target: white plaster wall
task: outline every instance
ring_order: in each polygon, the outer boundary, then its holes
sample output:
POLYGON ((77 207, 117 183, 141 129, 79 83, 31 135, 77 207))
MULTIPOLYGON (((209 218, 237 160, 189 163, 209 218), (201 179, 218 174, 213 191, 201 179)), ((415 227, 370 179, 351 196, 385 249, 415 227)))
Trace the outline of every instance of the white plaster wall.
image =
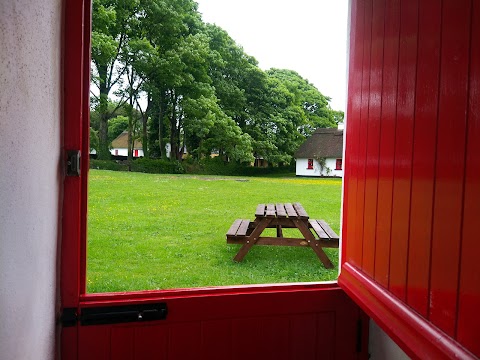
MULTIPOLYGON (((114 148, 109 151, 112 153, 110 154, 115 156, 115 149, 116 150, 118 150, 118 154, 116 156, 123 156, 127 157, 128 155, 128 149, 124 148, 114 148)), ((142 157, 144 156, 143 149, 139 149, 138 152, 138 157, 142 157)))
POLYGON ((56 286, 56 262, 59 214, 61 123, 61 34, 62 12, 62 0, 0 0, 0 319, 0 359, 5 360, 54 359, 56 286))
POLYGON ((321 173, 325 176, 330 176, 343 177, 343 170, 335 170, 336 166, 336 158, 328 158, 327 157, 325 166, 330 169, 330 171, 327 175, 327 171, 324 169, 325 170, 321 173))
POLYGON ((296 175, 299 176, 332 176, 343 177, 343 170, 335 170, 336 164, 336 158, 327 158, 324 166, 330 168, 330 173, 327 173, 326 169, 321 169, 320 165, 317 160, 313 159, 313 169, 308 169, 308 159, 303 159, 299 158, 301 159, 296 159, 296 175))
POLYGON ((411 359, 405 353, 373 320, 370 320, 369 329, 369 351, 371 360, 382 360, 386 359, 391 360, 406 360, 411 359))
POLYGON ((314 168, 312 169, 308 169, 308 159, 304 159, 300 158, 296 160, 296 175, 299 176, 320 176, 320 167, 319 169, 318 164, 314 159, 314 168))

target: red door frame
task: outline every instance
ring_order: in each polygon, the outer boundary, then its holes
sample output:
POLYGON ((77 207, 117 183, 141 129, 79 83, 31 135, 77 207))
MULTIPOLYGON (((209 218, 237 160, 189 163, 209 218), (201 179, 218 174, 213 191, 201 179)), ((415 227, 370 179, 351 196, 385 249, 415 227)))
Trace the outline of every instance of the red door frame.
MULTIPOLYGON (((89 161, 89 102, 90 70, 91 0, 65 0, 64 95, 64 156, 71 150, 81 150, 81 175, 77 177, 65 177, 63 185, 64 190, 62 228, 62 239, 60 273, 60 293, 62 310, 68 308, 80 313, 82 308, 107 305, 147 303, 160 300, 167 301, 184 311, 180 315, 178 311, 170 315, 175 322, 199 319, 197 308, 191 309, 192 305, 200 305, 216 313, 206 316, 207 320, 214 320, 220 316, 233 317, 238 313, 238 307, 243 305, 241 316, 247 317, 261 314, 283 316, 288 316, 290 311, 296 316, 317 311, 333 313, 335 317, 335 329, 331 339, 337 356, 344 357, 356 346, 357 319, 364 319, 362 327, 364 334, 368 334, 368 322, 366 317, 348 298, 336 282, 220 287, 172 290, 164 291, 145 291, 122 293, 86 294, 86 232, 87 176, 89 161), (283 304, 293 303, 292 308, 288 310, 278 308, 277 299, 283 299, 283 304), (245 305, 249 299, 255 299, 253 304, 245 305)), ((79 344, 86 339, 93 343, 97 341, 108 342, 108 340, 89 333, 78 325, 62 329, 60 355, 63 359, 93 358, 88 354, 83 354, 79 344)), ((368 336, 362 338, 362 350, 356 355, 358 359, 366 358, 368 336)), ((103 346, 97 343, 96 348, 103 346)))

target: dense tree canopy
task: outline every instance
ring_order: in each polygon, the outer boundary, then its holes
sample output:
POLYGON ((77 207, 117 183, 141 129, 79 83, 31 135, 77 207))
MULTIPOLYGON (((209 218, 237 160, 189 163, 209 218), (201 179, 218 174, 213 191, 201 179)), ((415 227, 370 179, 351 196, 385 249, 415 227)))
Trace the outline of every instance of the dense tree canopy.
POLYGON ((195 0, 93 0, 92 58, 92 81, 97 91, 92 92, 92 132, 98 136, 97 151, 100 158, 109 158, 109 145, 114 137, 122 131, 128 130, 130 145, 137 136, 142 139, 145 155, 152 157, 166 157, 166 143, 171 145, 170 158, 181 159, 186 148, 188 155, 198 159, 208 156, 215 151, 227 161, 252 162, 255 156, 263 158, 272 163, 289 163, 297 147, 318 127, 333 127, 343 119, 343 113, 331 109, 328 98, 295 71, 282 69, 261 70, 255 58, 249 55, 220 27, 202 22, 195 0))

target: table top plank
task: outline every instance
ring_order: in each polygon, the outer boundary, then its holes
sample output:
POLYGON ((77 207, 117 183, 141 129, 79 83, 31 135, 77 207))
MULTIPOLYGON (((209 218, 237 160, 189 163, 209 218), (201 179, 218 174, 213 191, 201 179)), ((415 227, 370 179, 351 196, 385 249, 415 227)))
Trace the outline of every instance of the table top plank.
POLYGON ((319 224, 332 240, 338 240, 339 238, 339 237, 324 220, 318 220, 318 222, 319 224))
POLYGON ((328 235, 318 223, 317 220, 311 219, 310 218, 309 222, 312 227, 320 239, 329 239, 329 237, 328 235))
POLYGON ((266 217, 275 217, 276 213, 275 212, 275 205, 273 204, 267 204, 266 213, 266 217))
POLYGON ((286 203, 284 204, 288 217, 297 218, 298 216, 298 215, 293 206, 291 203, 286 203))
POLYGON ((287 216, 287 214, 284 205, 280 203, 277 203, 276 205, 276 209, 277 217, 282 218, 286 218, 287 216))
POLYGON ((265 216, 265 204, 259 204, 256 209, 255 216, 257 217, 261 217, 265 216))
POLYGON ((293 205, 298 215, 301 219, 308 219, 309 217, 309 216, 306 211, 300 203, 294 203, 293 205))

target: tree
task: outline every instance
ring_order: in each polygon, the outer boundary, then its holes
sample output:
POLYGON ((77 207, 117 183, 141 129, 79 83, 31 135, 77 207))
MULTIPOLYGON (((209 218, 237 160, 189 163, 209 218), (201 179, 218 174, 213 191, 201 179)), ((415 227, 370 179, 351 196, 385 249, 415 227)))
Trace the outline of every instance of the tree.
MULTIPOLYGON (((122 78, 126 69, 125 65, 120 62, 121 55, 128 40, 129 32, 132 22, 136 21, 135 15, 138 10, 138 0, 94 0, 92 4, 93 8, 92 15, 92 63, 94 67, 92 70, 92 82, 96 85, 99 90, 99 94, 96 100, 99 117, 99 144, 98 155, 99 159, 106 159, 110 158, 110 153, 108 147, 108 120, 116 109, 111 113, 108 108, 109 96, 114 86, 122 86, 122 78)), ((120 107, 124 101, 123 98, 118 104, 120 107)))

